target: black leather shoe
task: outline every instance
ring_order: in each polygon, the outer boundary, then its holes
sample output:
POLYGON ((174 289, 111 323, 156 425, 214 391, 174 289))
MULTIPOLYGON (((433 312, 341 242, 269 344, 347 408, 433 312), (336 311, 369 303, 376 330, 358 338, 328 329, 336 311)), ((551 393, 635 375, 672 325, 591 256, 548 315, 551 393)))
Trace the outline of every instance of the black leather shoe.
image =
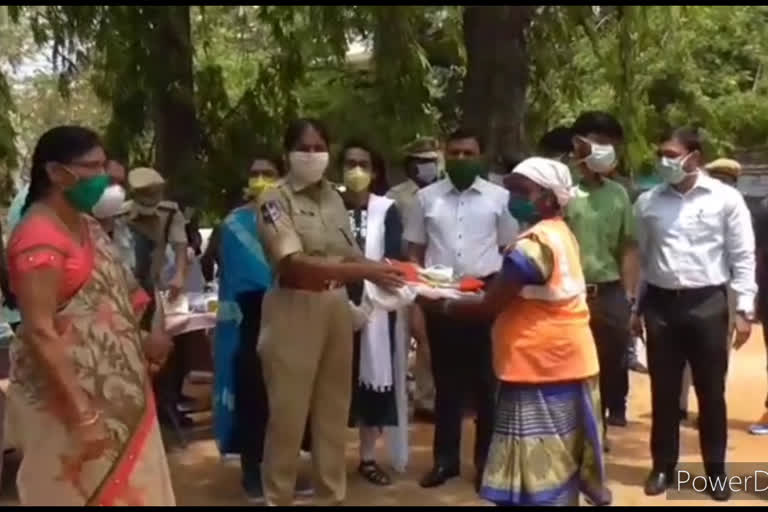
POLYGON ((727 477, 724 475, 717 476, 719 477, 713 476, 708 478, 708 480, 718 482, 726 482, 726 485, 717 485, 715 489, 713 489, 708 486, 708 494, 716 501, 728 501, 731 497, 731 491, 729 487, 727 477))
POLYGON ((606 421, 608 425, 618 427, 626 427, 628 423, 625 415, 621 413, 610 413, 607 418, 606 421))
POLYGON ((647 496, 655 496, 663 493, 674 484, 674 474, 670 473, 656 471, 652 471, 647 479, 644 487, 644 491, 647 496))
POLYGON ((459 476, 459 472, 458 469, 451 469, 438 465, 437 465, 421 479, 420 486, 424 488, 430 488, 443 485, 449 479, 459 476))

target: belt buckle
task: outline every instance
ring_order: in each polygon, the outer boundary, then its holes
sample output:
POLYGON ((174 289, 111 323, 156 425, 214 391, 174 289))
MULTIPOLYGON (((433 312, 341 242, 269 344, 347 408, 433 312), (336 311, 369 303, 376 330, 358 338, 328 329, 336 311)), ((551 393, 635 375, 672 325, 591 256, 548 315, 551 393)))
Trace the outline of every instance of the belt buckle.
POLYGON ((598 285, 594 284, 588 284, 587 283, 586 288, 587 297, 594 297, 597 295, 598 289, 598 285))

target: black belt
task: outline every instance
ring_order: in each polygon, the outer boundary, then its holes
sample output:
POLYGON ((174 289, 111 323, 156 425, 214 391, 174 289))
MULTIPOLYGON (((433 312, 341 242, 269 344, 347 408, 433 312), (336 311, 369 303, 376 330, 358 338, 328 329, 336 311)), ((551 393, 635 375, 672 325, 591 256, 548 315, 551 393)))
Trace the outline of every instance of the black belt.
POLYGON ((677 289, 671 289, 663 288, 649 284, 647 286, 647 294, 655 295, 659 297, 678 298, 687 298, 704 297, 715 292, 726 292, 726 288, 725 284, 721 285, 708 286, 695 288, 677 289))
POLYGON ((587 297, 595 297, 601 294, 602 292, 614 289, 621 286, 621 281, 615 281, 599 283, 586 284, 586 291, 587 297))

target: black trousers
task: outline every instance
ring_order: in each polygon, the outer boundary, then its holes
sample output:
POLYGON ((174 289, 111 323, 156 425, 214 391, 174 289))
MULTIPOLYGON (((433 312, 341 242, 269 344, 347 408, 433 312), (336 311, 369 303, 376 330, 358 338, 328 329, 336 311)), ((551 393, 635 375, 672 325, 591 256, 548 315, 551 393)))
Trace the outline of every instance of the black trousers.
MULTIPOLYGON (((766 349, 766 362, 768 366, 768 289, 768 285, 764 284, 760 284, 758 296, 758 304, 757 311, 759 319, 763 329, 763 339, 766 349)), ((764 405, 767 410, 768 408, 768 396, 766 396, 764 405)))
POLYGON ((436 392, 435 403, 435 430, 433 444, 434 463, 452 469, 460 469, 460 446, 463 414, 467 396, 472 397, 477 415, 474 452, 474 461, 477 471, 483 472, 492 433, 496 386, 491 357, 490 323, 454 318, 439 313, 425 312, 426 325, 431 354, 432 368, 436 392))
MULTIPOLYGON (((235 408, 237 412, 236 437, 240 440, 241 468, 244 481, 260 482, 260 468, 263 457, 265 436, 269 413, 268 401, 260 358, 257 352, 257 347, 261 321, 262 303, 265 291, 242 293, 236 299, 243 317, 240 327, 240 349, 237 359, 235 393, 235 408)), ((302 445, 303 450, 310 451, 310 431, 307 427, 302 445)))
POLYGON ((172 337, 174 346, 163 366, 154 378, 154 387, 160 414, 161 420, 167 419, 168 411, 174 411, 181 398, 184 381, 189 370, 189 364, 192 354, 192 345, 199 333, 191 332, 172 337))
POLYGON ((629 388, 629 382, 627 354, 631 341, 631 334, 629 330, 630 310, 622 285, 619 281, 588 286, 588 304, 590 312, 590 326, 596 345, 600 368, 600 389, 603 418, 607 411, 614 414, 624 415, 626 411, 626 400, 629 388))
POLYGON ((642 305, 646 323, 648 364, 651 382, 652 406, 651 449, 655 470, 672 472, 679 459, 679 402, 682 374, 686 361, 690 364, 699 410, 699 432, 701 451, 707 475, 719 475, 724 473, 727 438, 727 424, 725 394, 725 382, 728 360, 728 305, 725 287, 710 287, 678 291, 671 291, 649 286, 642 305))

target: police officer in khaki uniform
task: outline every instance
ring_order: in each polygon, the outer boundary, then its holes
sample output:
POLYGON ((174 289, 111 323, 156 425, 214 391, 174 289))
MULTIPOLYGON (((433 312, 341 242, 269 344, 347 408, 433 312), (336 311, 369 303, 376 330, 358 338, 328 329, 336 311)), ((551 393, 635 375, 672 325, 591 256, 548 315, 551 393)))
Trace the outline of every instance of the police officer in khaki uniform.
POLYGON ((340 195, 324 177, 329 159, 327 133, 317 121, 304 119, 294 122, 287 130, 284 143, 288 173, 276 188, 265 192, 258 201, 260 215, 259 232, 277 278, 277 285, 265 295, 262 310, 262 326, 258 349, 262 361, 270 410, 263 461, 263 485, 267 505, 292 505, 298 466, 298 456, 306 419, 310 417, 314 479, 317 500, 322 504, 339 504, 346 496, 345 446, 351 391, 353 324, 345 284, 366 279, 389 288, 402 285, 400 273, 388 265, 364 260, 351 232, 348 216, 340 195))
MULTIPOLYGON (((404 147, 404 165, 407 178, 404 182, 394 187, 386 195, 395 200, 402 219, 407 222, 409 212, 416 200, 417 194, 420 189, 433 183, 440 176, 443 158, 438 141, 433 138, 419 138, 404 147)), ((432 374, 429 346, 423 313, 420 307, 414 304, 411 309, 410 322, 411 334, 416 341, 417 347, 414 371, 415 386, 414 407, 417 415, 431 417, 434 412, 435 389, 432 374)))
POLYGON ((132 200, 126 205, 127 215, 127 222, 134 233, 134 239, 137 244, 136 265, 136 274, 144 289, 151 290, 169 288, 171 300, 175 299, 184 288, 187 262, 187 237, 185 228, 186 222, 176 203, 164 200, 165 180, 158 172, 150 168, 136 168, 129 172, 128 179, 132 200), (168 282, 164 282, 163 275, 166 264, 166 249, 170 244, 175 257, 175 272, 168 282))
POLYGON ((441 172, 442 153, 437 140, 433 138, 419 138, 407 145, 403 148, 404 158, 404 166, 407 179, 403 182, 391 188, 386 195, 395 201, 400 212, 403 217, 415 200, 417 192, 422 188, 436 181, 441 172))

